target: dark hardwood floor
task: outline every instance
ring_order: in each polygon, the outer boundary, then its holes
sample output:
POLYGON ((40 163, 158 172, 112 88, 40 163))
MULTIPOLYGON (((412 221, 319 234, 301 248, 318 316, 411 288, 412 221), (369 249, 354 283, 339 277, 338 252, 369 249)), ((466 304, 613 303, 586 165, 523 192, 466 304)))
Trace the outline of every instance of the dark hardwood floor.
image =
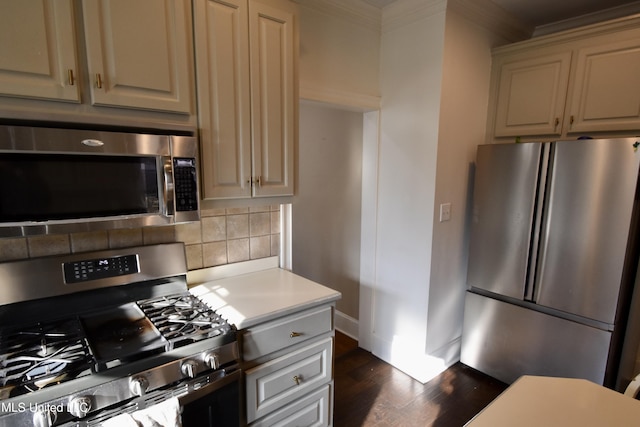
POLYGON ((414 427, 418 426, 447 427, 461 427, 503 391, 507 385, 459 363, 456 364, 426 384, 422 384, 364 350, 357 347, 357 342, 343 334, 336 332, 336 337, 334 425, 336 427, 414 427))

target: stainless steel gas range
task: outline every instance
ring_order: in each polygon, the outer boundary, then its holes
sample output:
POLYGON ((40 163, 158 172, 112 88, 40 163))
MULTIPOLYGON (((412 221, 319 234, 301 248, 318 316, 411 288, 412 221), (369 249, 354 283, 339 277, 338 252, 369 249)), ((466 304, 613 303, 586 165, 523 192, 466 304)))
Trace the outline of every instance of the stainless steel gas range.
POLYGON ((239 425, 240 374, 236 329, 188 291, 186 283, 186 263, 183 244, 175 243, 33 259, 0 264, 0 427, 41 426, 99 426, 117 417, 128 416, 170 400, 178 400, 183 426, 239 425))

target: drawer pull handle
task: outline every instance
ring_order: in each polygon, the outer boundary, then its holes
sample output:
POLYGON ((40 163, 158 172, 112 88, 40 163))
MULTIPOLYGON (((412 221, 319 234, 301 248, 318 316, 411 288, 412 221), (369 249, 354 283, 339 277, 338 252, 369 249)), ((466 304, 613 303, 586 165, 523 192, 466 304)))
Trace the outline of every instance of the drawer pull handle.
POLYGON ((290 335, 291 338, 294 338, 299 337, 303 335, 303 333, 299 332, 291 332, 290 335))
POLYGON ((301 380, 302 382, 302 377, 297 375, 293 377, 293 379, 296 384, 296 385, 300 385, 301 380))

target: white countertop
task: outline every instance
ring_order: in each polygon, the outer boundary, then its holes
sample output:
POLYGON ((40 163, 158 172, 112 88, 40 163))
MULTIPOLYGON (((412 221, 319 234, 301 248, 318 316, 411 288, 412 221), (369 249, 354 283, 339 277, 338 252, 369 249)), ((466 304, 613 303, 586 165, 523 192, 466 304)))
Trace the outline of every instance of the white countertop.
POLYGON ((533 376, 522 376, 465 426, 468 427, 571 427, 575 426, 586 427, 605 427, 640 425, 640 401, 583 379, 557 378, 533 376))
POLYGON ((341 293, 278 267, 194 284, 189 290, 195 295, 199 297, 239 329, 243 329, 285 315, 322 304, 331 303, 341 298, 341 293))

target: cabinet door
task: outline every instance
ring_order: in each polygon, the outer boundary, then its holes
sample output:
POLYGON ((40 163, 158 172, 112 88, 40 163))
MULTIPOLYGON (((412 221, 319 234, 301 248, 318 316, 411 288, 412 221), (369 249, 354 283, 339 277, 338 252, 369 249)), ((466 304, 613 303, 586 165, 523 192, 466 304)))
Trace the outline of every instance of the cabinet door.
POLYGON ((299 426, 327 427, 332 425, 332 414, 331 407, 333 382, 324 386, 287 406, 270 414, 251 424, 251 427, 276 427, 299 426))
POLYGON ((640 126, 640 39, 626 40, 603 46, 588 47, 579 50, 576 63, 576 74, 570 111, 570 123, 569 132, 577 132, 627 130, 637 130, 640 126))
POLYGON ((333 328, 333 310, 331 306, 325 306, 272 321, 246 330, 242 336, 243 360, 250 361, 323 334, 331 332, 333 328))
POLYGON ((246 389, 247 421, 251 422, 280 408, 300 398, 306 394, 331 381, 333 377, 333 338, 326 338, 289 354, 273 360, 246 371, 245 381, 246 389))
POLYGON ((495 127, 495 136, 552 135, 560 135, 562 131, 562 118, 566 99, 571 59, 571 52, 565 52, 545 56, 503 63, 500 70, 495 127))
POLYGON ((202 191, 204 199, 251 197, 251 146, 250 105, 249 50, 248 9, 247 0, 196 0, 194 6, 196 59, 201 150, 201 162, 203 170, 202 191))
POLYGON ((297 134, 297 71, 295 65, 297 61, 297 26, 295 5, 287 0, 250 1, 249 12, 251 84, 251 106, 253 149, 252 161, 254 182, 253 196, 293 195, 294 142, 297 134))
POLYGON ((75 80, 78 71, 75 46, 72 4, 71 0, 20 0, 22 1, 0 1, 0 94, 21 97, 48 99, 79 102, 80 98, 78 87, 75 80))
POLYGON ((192 108, 192 57, 190 4, 188 0, 83 0, 83 7, 89 77, 92 104, 184 113, 190 113, 192 108))

